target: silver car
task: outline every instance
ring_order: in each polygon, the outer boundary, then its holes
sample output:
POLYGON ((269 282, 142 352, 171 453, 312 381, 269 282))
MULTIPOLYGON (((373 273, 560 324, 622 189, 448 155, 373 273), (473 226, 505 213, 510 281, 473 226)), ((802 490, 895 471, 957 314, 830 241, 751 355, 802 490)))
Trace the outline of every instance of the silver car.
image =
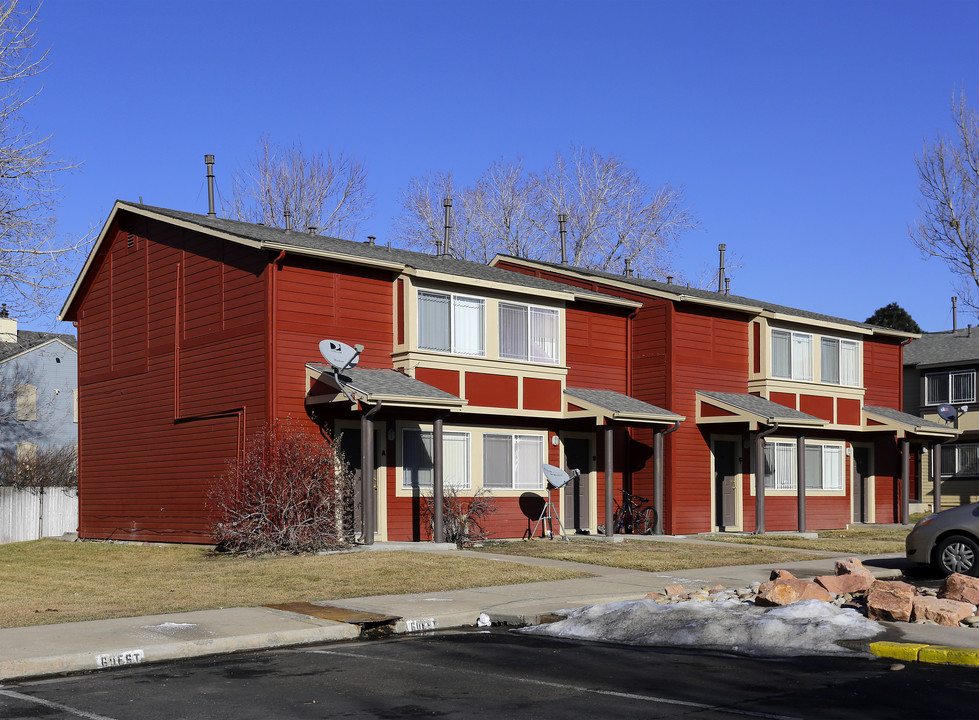
POLYGON ((973 503, 926 516, 918 521, 906 538, 906 557, 913 562, 932 565, 947 574, 958 573, 979 577, 979 503, 973 503))

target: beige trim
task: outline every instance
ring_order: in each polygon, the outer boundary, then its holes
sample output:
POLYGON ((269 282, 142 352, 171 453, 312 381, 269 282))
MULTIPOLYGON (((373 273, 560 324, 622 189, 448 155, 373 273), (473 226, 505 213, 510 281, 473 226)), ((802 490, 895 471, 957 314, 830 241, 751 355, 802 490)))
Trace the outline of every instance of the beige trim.
POLYGON ((829 423, 817 418, 813 420, 767 417, 754 413, 718 399, 695 392, 696 406, 696 424, 748 423, 748 429, 752 431, 757 430, 759 421, 766 424, 777 422, 784 428, 813 427, 823 428, 829 423), (702 416, 701 411, 701 402, 716 406, 734 414, 727 416, 702 416))
POLYGON ((866 432, 894 432, 899 439, 911 434, 926 438, 954 438, 960 435, 963 431, 950 426, 946 428, 939 428, 920 426, 914 426, 895 421, 885 416, 872 413, 865 408, 861 408, 862 430, 866 432), (871 426, 868 422, 869 418, 882 424, 871 426))
POLYGON ((744 484, 743 461, 745 452, 751 452, 751 448, 745 449, 743 437, 739 435, 721 434, 710 434, 710 471, 709 485, 711 524, 714 531, 721 532, 719 525, 716 521, 718 517, 718 509, 716 505, 716 494, 714 485, 716 478, 715 455, 714 444, 716 440, 733 442, 740 454, 737 460, 737 470, 735 493, 735 523, 733 531, 739 532, 744 530, 744 506, 743 497, 744 484))

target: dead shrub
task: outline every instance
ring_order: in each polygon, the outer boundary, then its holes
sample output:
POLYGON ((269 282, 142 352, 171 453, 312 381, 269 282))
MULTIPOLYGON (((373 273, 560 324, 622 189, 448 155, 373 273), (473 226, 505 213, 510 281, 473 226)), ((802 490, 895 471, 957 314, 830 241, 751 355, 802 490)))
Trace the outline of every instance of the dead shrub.
MULTIPOLYGON (((453 487, 446 487, 443 492, 443 519, 444 541, 455 543, 459 548, 470 547, 489 538, 489 534, 484 525, 490 515, 498 509, 490 491, 480 487, 471 498, 460 498, 457 489, 453 487)), ((434 538, 434 497, 426 494, 423 511, 434 538)))
POLYGON ((353 476, 342 456, 338 441, 327 435, 318 437, 291 423, 283 422, 264 428, 249 439, 242 459, 229 462, 227 470, 212 488, 208 502, 216 518, 211 530, 221 550, 252 556, 276 552, 313 552, 347 547, 353 540, 353 476))
POLYGON ((77 455, 73 444, 66 445, 51 447, 39 447, 18 458, 14 452, 6 451, 0 453, 0 486, 23 488, 62 487, 78 487, 78 474, 77 455))

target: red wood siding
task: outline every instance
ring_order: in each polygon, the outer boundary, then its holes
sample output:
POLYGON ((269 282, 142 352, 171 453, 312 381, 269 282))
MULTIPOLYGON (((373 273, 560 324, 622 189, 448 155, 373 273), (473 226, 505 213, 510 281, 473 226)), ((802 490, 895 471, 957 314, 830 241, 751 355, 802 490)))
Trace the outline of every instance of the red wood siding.
POLYGON ((415 378, 420 381, 442 390, 456 396, 460 395, 460 372, 455 370, 449 370, 434 368, 418 367, 415 371, 415 378))
POLYGON ((795 393, 772 392, 769 399, 773 402, 793 409, 797 409, 797 397, 795 393))
POLYGON ((523 409, 547 411, 561 411, 562 390, 560 381, 534 378, 523 378, 523 409))
POLYGON ((834 398, 827 396, 819 396, 804 394, 799 395, 799 409, 800 411, 834 423, 834 398))
POLYGON ((627 318, 622 309, 581 302, 575 302, 566 308, 566 352, 569 368, 567 380, 568 387, 614 390, 620 392, 627 392, 627 318))
POLYGON ((859 426, 861 422, 861 404, 858 400, 845 398, 838 398, 836 402, 837 404, 837 423, 851 425, 855 425, 859 426))
POLYGON ((487 407, 512 408, 516 409, 518 405, 518 378, 514 376, 509 376, 484 373, 466 372, 466 397, 471 405, 487 407))
POLYGON ((736 413, 724 409, 705 402, 701 402, 700 409, 700 414, 705 417, 713 417, 736 416, 736 413))
POLYGON ((863 347, 864 355, 864 385, 866 390, 864 404, 870 406, 881 406, 902 410, 902 349, 899 338, 880 338, 874 337, 864 341, 863 347))
POLYGON ((82 537, 205 542, 210 539, 206 491, 239 451, 242 437, 264 422, 264 293, 261 275, 268 260, 263 253, 245 248, 226 249, 221 240, 120 213, 116 227, 110 228, 78 302, 79 361, 80 531, 82 537), (129 233, 136 237, 130 248, 129 233))

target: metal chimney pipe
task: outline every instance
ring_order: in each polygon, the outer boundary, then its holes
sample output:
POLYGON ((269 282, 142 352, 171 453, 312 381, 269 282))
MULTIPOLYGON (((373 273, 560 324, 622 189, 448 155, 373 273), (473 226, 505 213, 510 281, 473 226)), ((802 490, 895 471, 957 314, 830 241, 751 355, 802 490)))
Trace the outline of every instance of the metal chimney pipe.
POLYGON ((292 220, 291 222, 292 214, 287 204, 283 212, 284 219, 285 229, 292 231, 292 220))
POLYGON ((366 237, 368 237, 368 241, 371 246, 375 245, 376 236, 370 235, 366 237))
POLYGON ((204 159, 207 171, 208 201, 208 217, 216 217, 214 197, 214 177, 213 167, 215 160, 214 154, 205 154, 204 159))
POLYGON ((719 256, 719 263, 718 286, 718 293, 723 292, 725 272, 724 255, 726 248, 726 244, 718 244, 719 256))
POLYGON ((956 308, 957 304, 957 297, 951 297, 952 309, 952 314, 953 332, 957 331, 957 312, 956 308))
POLYGON ((625 258, 624 262, 625 264, 625 269, 624 273, 626 277, 632 277, 633 273, 631 265, 631 258, 625 258))
POLYGON ((313 225, 309 225, 308 227, 307 225, 307 230, 308 234, 312 235, 316 235, 317 227, 318 226, 313 225))
POLYGON ((673 282, 674 276, 670 275, 668 275, 666 276, 667 284, 672 284, 673 282))
POLYGON ((730 289, 730 278, 725 276, 724 280, 725 286, 724 293, 725 295, 729 295, 730 289))
POLYGON ((444 210, 444 235, 443 254, 447 256, 450 255, 451 214, 452 198, 446 197, 443 202, 444 210))
POLYGON ((560 264, 567 265, 566 244, 566 233, 565 224, 567 220, 567 214, 561 212, 558 216, 560 243, 560 254, 561 252, 560 264))

